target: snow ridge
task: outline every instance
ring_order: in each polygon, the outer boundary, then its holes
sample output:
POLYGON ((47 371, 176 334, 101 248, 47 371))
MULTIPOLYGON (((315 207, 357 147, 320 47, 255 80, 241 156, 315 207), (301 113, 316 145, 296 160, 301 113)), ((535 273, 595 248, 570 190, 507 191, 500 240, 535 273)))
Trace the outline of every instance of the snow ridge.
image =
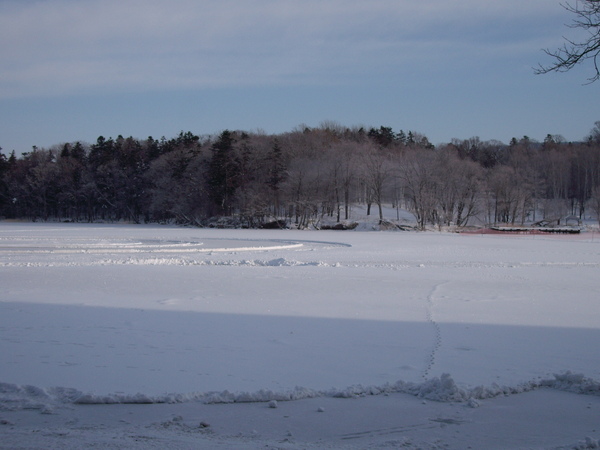
POLYGON ((101 265, 122 264, 153 265, 175 265, 186 266, 190 265, 203 266, 245 266, 268 267, 325 266, 329 267, 330 265, 321 261, 314 261, 304 262, 293 260, 289 260, 285 258, 277 258, 269 260, 228 260, 222 261, 204 260, 200 260, 177 258, 163 258, 141 259, 129 259, 125 260, 104 260, 98 263, 101 265))
POLYGON ((123 394, 100 395, 82 392, 76 389, 58 387, 43 389, 35 386, 0 383, 0 411, 31 410, 39 410, 43 413, 52 413, 54 408, 72 404, 148 404, 171 403, 200 402, 208 404, 233 403, 249 403, 277 401, 290 401, 321 397, 350 398, 397 393, 409 394, 425 400, 440 402, 466 402, 469 407, 478 407, 481 400, 522 393, 541 388, 546 388, 586 395, 600 395, 600 381, 567 371, 562 374, 555 374, 553 379, 530 381, 517 386, 500 386, 495 384, 487 387, 481 386, 465 389, 459 387, 449 373, 428 379, 420 383, 407 382, 400 380, 395 383, 378 386, 369 386, 355 385, 343 389, 317 390, 301 387, 297 387, 292 390, 281 392, 269 390, 261 390, 254 392, 233 392, 227 391, 217 392, 178 394, 173 393, 154 396, 138 393, 133 395, 123 394))
MULTIPOLYGON (((418 262, 384 263, 362 262, 345 263, 341 262, 309 261, 290 260, 285 258, 277 258, 269 260, 218 260, 185 258, 180 256, 168 257, 155 257, 104 258, 97 260, 73 260, 63 261, 53 260, 49 261, 5 262, 0 261, 0 267, 78 267, 124 265, 156 266, 160 265, 173 266, 242 266, 273 267, 279 266, 292 267, 312 266, 325 267, 369 268, 393 270, 402 270, 415 267, 433 269, 450 267, 455 268, 467 268, 488 269, 497 268, 518 270, 524 267, 556 267, 577 268, 584 267, 589 268, 600 267, 598 263, 579 262, 575 263, 545 263, 535 262, 505 263, 501 262, 495 263, 473 262, 418 262)), ((226 251, 219 249, 213 249, 209 251, 195 252, 210 255, 214 253, 222 253, 226 251)), ((146 254, 168 253, 152 251, 153 252, 136 252, 146 254)), ((74 254, 85 255, 92 252, 75 252, 74 254)), ((246 251, 249 249, 237 249, 237 251, 246 251)), ((191 253, 186 251, 178 251, 178 253, 191 253)), ((235 255, 235 251, 227 250, 235 255)), ((121 252, 125 253, 137 253, 135 252, 121 252)), ((119 254, 116 251, 110 253, 119 254)))
POLYGON ((104 259, 96 261, 80 262, 38 262, 16 263, 0 263, 0 267, 68 267, 126 265, 157 266, 244 266, 267 267, 304 267, 308 266, 323 267, 341 267, 338 263, 331 264, 321 261, 311 261, 303 262, 295 260, 289 260, 285 258, 277 258, 269 260, 230 260, 220 261, 179 258, 129 258, 123 259, 104 259))

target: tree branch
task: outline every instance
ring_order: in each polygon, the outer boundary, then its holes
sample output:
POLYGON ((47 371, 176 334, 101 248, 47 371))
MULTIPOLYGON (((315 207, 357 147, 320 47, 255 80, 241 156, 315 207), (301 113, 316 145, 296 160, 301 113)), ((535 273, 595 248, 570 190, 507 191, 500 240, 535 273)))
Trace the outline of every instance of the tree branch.
POLYGON ((567 26, 570 28, 578 28, 586 31, 590 34, 586 39, 581 42, 575 42, 569 39, 565 38, 566 43, 560 48, 554 51, 547 49, 542 50, 554 59, 554 63, 546 66, 541 64, 533 70, 535 74, 545 74, 551 72, 567 72, 577 65, 591 58, 595 74, 588 79, 588 84, 596 81, 600 79, 600 72, 598 64, 598 60, 600 53, 600 0, 578 0, 575 5, 569 3, 561 4, 565 9, 575 15, 573 23, 567 26))

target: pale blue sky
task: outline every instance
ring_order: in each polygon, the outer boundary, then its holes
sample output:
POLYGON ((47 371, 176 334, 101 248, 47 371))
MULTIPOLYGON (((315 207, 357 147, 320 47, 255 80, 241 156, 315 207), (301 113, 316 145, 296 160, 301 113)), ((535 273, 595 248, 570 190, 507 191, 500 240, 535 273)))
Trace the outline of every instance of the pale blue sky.
POLYGON ((288 132, 301 124, 316 126, 327 119, 348 126, 385 126, 424 133, 435 144, 477 136, 483 140, 496 139, 505 142, 524 135, 540 140, 549 133, 562 135, 568 140, 582 140, 600 118, 599 83, 584 85, 592 70, 585 65, 567 74, 533 75, 534 65, 551 62, 541 49, 562 46, 562 36, 576 37, 575 31, 564 26, 573 19, 557 0, 420 0, 73 0, 0 0, 0 145, 5 153, 29 151, 33 145, 44 147, 77 140, 94 142, 98 136, 172 137, 183 131, 212 135, 224 129, 263 130, 268 133, 288 132))

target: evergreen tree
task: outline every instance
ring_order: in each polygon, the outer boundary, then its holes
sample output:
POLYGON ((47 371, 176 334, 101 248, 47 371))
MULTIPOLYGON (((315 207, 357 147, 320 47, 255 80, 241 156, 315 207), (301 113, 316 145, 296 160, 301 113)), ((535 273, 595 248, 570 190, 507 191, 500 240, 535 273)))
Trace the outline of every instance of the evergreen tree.
POLYGON ((396 140, 396 136, 393 131, 391 127, 380 126, 380 128, 378 129, 371 128, 368 134, 379 146, 383 147, 387 147, 393 144, 396 140))
POLYGON ((2 149, 0 146, 0 216, 6 215, 5 207, 9 204, 8 191, 8 187, 5 178, 9 172, 10 166, 7 157, 2 153, 2 149))
POLYGON ((208 178, 207 182, 209 195, 217 214, 227 214, 231 212, 230 209, 233 197, 238 186, 239 162, 236 158, 234 152, 234 145, 235 141, 234 134, 227 129, 221 133, 218 140, 212 146, 212 156, 209 165, 208 178))
POLYGON ((275 139, 270 153, 269 154, 269 176, 267 180, 267 184, 273 194, 273 210, 275 216, 279 215, 280 199, 280 190, 281 184, 286 180, 286 168, 284 163, 282 150, 280 146, 279 141, 275 139))

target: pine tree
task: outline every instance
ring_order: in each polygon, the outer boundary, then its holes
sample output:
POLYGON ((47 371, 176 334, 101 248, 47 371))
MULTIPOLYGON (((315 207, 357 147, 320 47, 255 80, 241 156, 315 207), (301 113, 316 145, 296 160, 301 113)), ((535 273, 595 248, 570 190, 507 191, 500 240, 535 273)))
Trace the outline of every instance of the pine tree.
POLYGON ((235 159, 234 150, 234 134, 228 130, 224 130, 221 134, 216 142, 212 145, 212 156, 209 164, 208 179, 208 189, 209 195, 217 214, 223 213, 227 214, 231 212, 230 210, 233 197, 238 186, 239 161, 235 159))

